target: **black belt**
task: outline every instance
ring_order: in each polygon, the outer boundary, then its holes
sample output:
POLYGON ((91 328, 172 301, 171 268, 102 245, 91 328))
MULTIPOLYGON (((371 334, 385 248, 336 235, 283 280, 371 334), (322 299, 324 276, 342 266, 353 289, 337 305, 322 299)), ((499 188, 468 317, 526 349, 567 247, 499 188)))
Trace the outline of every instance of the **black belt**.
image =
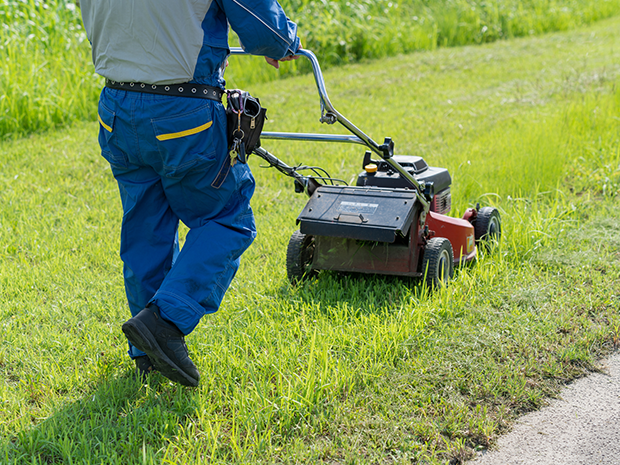
POLYGON ((206 85, 185 83, 179 84, 154 85, 150 84, 135 82, 119 82, 106 79, 106 87, 114 89, 133 91, 163 95, 209 99, 217 101, 221 101, 222 96, 225 91, 220 88, 206 85))

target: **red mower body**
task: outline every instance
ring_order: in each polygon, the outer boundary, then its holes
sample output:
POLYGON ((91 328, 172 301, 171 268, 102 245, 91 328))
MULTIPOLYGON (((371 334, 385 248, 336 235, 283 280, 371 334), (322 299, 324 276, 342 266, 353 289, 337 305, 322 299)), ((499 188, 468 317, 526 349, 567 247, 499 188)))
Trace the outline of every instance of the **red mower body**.
POLYGON ((461 219, 449 217, 441 214, 429 211, 426 218, 426 224, 430 231, 431 237, 444 237, 448 239, 452 245, 454 256, 454 264, 456 265, 465 263, 475 258, 477 254, 474 227, 467 219, 461 219))
MULTIPOLYGON (((450 242, 453 253, 452 259, 454 267, 476 258, 475 232, 471 222, 466 219, 453 218, 433 211, 426 212, 412 191, 388 188, 346 187, 323 186, 317 190, 298 219, 303 236, 312 238, 312 254, 310 266, 312 270, 325 270, 416 277, 424 277, 423 260, 427 243, 436 238, 445 238, 450 242)), ((468 218, 473 216, 468 210, 468 218)))

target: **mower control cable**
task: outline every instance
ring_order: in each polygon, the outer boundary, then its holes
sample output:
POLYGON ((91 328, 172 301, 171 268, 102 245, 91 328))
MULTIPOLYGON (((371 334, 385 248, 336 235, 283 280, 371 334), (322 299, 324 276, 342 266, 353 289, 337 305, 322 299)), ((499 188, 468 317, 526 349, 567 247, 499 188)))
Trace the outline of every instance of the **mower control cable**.
POLYGON ((299 192, 305 192, 308 196, 312 196, 317 187, 321 186, 321 183, 335 185, 336 182, 345 185, 349 185, 346 181, 336 178, 331 177, 325 169, 319 167, 302 165, 291 167, 263 148, 258 146, 253 152, 258 156, 262 158, 269 163, 269 167, 275 168, 282 173, 287 176, 294 178, 296 186, 300 187, 299 192), (304 176, 298 172, 308 170, 313 172, 316 176, 304 176))

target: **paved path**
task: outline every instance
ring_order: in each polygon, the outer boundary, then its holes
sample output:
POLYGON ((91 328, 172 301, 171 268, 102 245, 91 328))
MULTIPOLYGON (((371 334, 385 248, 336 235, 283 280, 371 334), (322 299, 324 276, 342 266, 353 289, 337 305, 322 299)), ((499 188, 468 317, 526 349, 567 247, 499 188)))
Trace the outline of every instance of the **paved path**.
POLYGON ((550 405, 538 411, 530 413, 518 420, 511 432, 499 438, 494 450, 482 454, 467 465, 578 465, 620 465, 620 351, 601 363, 604 373, 595 373, 576 381, 563 390, 559 398, 551 401, 550 405))

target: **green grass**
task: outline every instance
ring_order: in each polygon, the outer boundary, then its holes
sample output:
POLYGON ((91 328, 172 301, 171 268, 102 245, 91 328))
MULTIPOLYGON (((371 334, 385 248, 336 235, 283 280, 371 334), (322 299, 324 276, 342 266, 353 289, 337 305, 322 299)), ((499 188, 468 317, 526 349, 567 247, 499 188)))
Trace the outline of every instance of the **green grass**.
POLYGON ((2 24, 0 31, 0 136, 21 135, 66 124, 76 120, 93 119, 93 105, 97 100, 103 81, 96 75, 90 61, 90 47, 82 28, 79 12, 74 3, 53 0, 49 2, 0 0, 0 20, 2 24))
MULTIPOLYGON (((305 47, 315 51, 324 66, 354 62, 371 58, 380 58, 445 46, 487 43, 495 40, 569 29, 620 13, 620 0, 530 0, 526 2, 518 0, 407 0, 403 2, 358 0, 353 1, 325 0, 318 2, 303 0, 282 0, 286 12, 299 24, 299 34, 305 47)), ((90 46, 82 27, 79 9, 69 0, 0 0, 0 138, 14 137, 64 125, 79 120, 95 120, 96 103, 103 81, 92 71, 90 46)), ((289 63, 277 72, 258 58, 252 59, 233 57, 226 73, 229 87, 246 87, 252 83, 269 81, 309 71, 308 65, 301 61, 289 63)), ((231 43, 238 44, 233 37, 231 43)))
MULTIPOLYGON (((617 347, 620 335, 619 297, 620 247, 618 91, 620 19, 612 19, 572 32, 471 47, 444 49, 329 70, 325 78, 334 105, 375 139, 393 136, 399 153, 422 154, 431 165, 448 167, 453 177, 454 215, 479 202, 500 208, 505 236, 497 252, 457 272, 452 285, 432 294, 415 280, 321 273, 317 279, 296 288, 287 283, 284 266, 286 244, 306 199, 293 193, 291 181, 250 159, 258 183, 253 205, 260 231, 218 313, 206 318, 187 341, 202 374, 201 387, 185 390, 156 375, 143 387, 133 381, 120 325, 128 317, 117 250, 121 213, 117 190, 105 161, 98 156, 95 123, 79 123, 70 128, 0 143, 0 326, 0 463, 445 463, 458 463, 486 446, 520 414, 543 405, 563 383, 596 369, 596 358, 617 347)), ((268 130, 341 131, 318 126, 319 106, 310 75, 281 81, 277 89, 264 83, 249 88, 269 109, 268 130)), ((352 146, 266 141, 262 145, 290 164, 302 162, 324 166, 336 177, 351 179, 360 168, 363 149, 352 146)))

